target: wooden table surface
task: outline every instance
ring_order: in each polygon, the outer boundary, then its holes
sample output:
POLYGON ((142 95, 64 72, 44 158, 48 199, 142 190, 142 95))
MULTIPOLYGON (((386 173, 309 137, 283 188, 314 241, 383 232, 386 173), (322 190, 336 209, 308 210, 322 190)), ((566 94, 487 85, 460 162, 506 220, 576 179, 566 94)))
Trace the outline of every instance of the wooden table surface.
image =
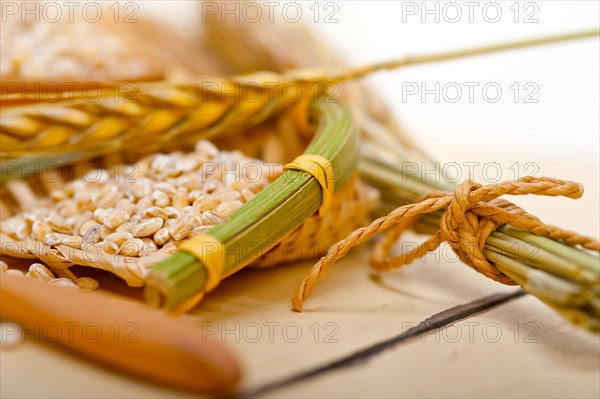
MULTIPOLYGON (((446 248, 402 269, 374 276, 367 267, 371 248, 365 247, 353 252, 336 266, 307 302, 303 313, 291 312, 289 300, 297 285, 311 267, 311 263, 300 263, 258 271, 244 271, 227 280, 191 314, 183 317, 199 326, 199 335, 219 336, 239 358, 245 373, 242 391, 249 396, 286 398, 327 397, 600 397, 600 341, 597 335, 575 328, 533 297, 515 295, 517 288, 502 286, 478 274, 458 261, 446 248), (438 313, 444 327, 429 331, 430 324, 420 325, 422 334, 413 334, 409 329, 438 313), (460 305, 463 317, 453 322, 446 319, 458 310, 440 313, 460 305)), ((159 398, 192 396, 143 381, 127 377, 45 344, 29 341, 0 351, 0 397, 5 398, 159 398)), ((572 165, 566 172, 558 159, 537 160, 540 169, 537 175, 558 176, 582 181, 588 189, 585 197, 577 202, 564 199, 523 199, 518 202, 549 222, 597 236, 599 227, 598 206, 598 164, 572 165)), ((497 160, 504 166, 526 158, 516 152, 510 160, 497 160)), ((453 160, 467 155, 455 149, 453 160)), ((492 159, 494 154, 480 153, 478 157, 492 159)), ((404 242, 421 238, 406 236, 404 242)))

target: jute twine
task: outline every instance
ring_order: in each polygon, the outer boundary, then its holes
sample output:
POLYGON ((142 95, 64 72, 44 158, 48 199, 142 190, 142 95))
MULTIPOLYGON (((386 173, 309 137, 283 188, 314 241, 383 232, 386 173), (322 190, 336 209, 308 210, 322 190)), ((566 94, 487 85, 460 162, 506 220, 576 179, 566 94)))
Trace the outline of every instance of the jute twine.
POLYGON ((422 257, 427 253, 436 249, 443 242, 447 242, 462 261, 487 277, 505 284, 517 284, 495 267, 483 254, 483 249, 489 235, 500 226, 507 224, 526 230, 534 234, 561 241, 570 246, 580 246, 586 249, 600 252, 600 244, 598 240, 547 224, 514 204, 498 197, 505 195, 524 195, 561 196, 577 199, 583 195, 583 187, 579 183, 544 177, 525 177, 516 181, 509 181, 483 186, 468 180, 457 186, 453 193, 435 192, 416 203, 400 207, 385 216, 378 218, 368 226, 356 230, 343 240, 330 247, 325 256, 315 265, 296 291, 292 302, 294 310, 301 311, 305 300, 310 296, 318 282, 323 279, 333 264, 346 255, 350 249, 366 242, 378 233, 387 231, 386 237, 376 244, 371 266, 378 271, 385 271, 400 267, 422 257), (389 256, 392 246, 404 231, 408 229, 423 215, 435 212, 441 210, 445 210, 440 223, 440 229, 430 238, 413 250, 394 257, 389 256))

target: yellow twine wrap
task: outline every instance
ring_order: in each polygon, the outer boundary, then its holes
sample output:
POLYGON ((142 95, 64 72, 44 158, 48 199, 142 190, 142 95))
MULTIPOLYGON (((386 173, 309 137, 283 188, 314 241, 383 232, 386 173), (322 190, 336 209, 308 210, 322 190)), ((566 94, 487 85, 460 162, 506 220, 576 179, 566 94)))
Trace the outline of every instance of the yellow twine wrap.
POLYGON ((323 216, 327 211, 331 205, 334 191, 334 172, 331 163, 323 157, 316 155, 308 154, 304 154, 299 156, 292 162, 285 165, 283 170, 299 170, 308 173, 316 179, 321 187, 322 191, 322 202, 319 211, 319 216, 323 216))
POLYGON ((204 266, 207 272, 207 277, 203 292, 208 292, 215 288, 220 282, 224 267, 224 246, 219 240, 212 236, 207 234, 201 234, 184 242, 178 249, 183 250, 188 252, 195 256, 204 266))

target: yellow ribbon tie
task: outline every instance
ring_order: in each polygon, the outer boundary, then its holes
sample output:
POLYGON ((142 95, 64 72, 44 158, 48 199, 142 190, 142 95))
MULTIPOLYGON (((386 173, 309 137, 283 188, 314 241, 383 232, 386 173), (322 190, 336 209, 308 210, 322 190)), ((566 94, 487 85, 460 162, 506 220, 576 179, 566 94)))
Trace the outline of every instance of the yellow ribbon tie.
POLYGON ((207 277, 203 292, 205 293, 214 289, 220 282, 224 267, 225 260, 224 245, 216 238, 208 234, 201 234, 184 242, 178 249, 183 250, 188 252, 195 256, 205 266, 207 273, 207 277))
POLYGON ((285 165, 283 170, 299 170, 308 173, 315 178, 321 187, 322 191, 322 202, 319 211, 319 216, 323 216, 329 208, 332 202, 335 181, 334 180, 334 172, 331 163, 323 157, 311 154, 304 154, 299 156, 292 162, 285 165))

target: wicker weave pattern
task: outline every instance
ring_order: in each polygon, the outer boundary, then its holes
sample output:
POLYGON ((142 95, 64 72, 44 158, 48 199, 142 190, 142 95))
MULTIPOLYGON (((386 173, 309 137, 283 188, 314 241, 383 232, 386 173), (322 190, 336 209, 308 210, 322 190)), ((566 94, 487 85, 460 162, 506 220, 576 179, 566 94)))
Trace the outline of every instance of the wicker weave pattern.
POLYGON ((377 206, 379 197, 377 191, 365 185, 357 175, 347 183, 344 188, 335 194, 332 205, 326 214, 321 218, 316 214, 305 222, 302 226, 292 232, 270 251, 252 263, 250 267, 257 268, 264 268, 293 261, 308 260, 316 261, 326 252, 329 246, 344 238, 354 230, 367 224, 369 220, 370 212, 377 206))

